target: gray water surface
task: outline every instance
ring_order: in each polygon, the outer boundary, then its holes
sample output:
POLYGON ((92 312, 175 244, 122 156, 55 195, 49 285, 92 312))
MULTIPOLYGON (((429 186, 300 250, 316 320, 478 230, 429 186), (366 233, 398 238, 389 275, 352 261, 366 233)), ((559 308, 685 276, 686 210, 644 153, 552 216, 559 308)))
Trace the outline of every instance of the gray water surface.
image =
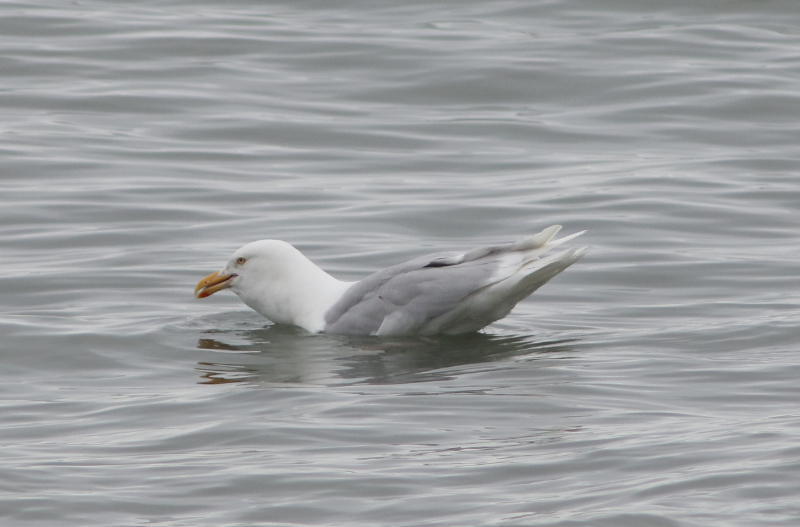
POLYGON ((170 526, 340 525, 345 526, 795 526, 800 520, 800 275, 798 268, 800 221, 800 8, 795 1, 632 1, 258 2, 98 2, 0 3, 0 365, 0 515, 3 525, 170 526), (225 291, 203 301, 192 298, 193 285, 249 240, 284 238, 338 278, 350 280, 421 254, 514 240, 558 223, 592 247, 590 254, 480 334, 420 339, 323 336, 272 325, 225 291))

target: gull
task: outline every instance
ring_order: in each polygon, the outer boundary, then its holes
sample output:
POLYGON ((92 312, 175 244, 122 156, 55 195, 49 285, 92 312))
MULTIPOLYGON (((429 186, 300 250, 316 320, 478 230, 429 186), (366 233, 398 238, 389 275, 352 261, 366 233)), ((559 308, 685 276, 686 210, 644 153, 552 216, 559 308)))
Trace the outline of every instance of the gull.
POLYGON ((231 289, 248 306, 276 324, 295 325, 313 333, 360 335, 414 335, 457 334, 475 332, 506 316, 516 304, 585 255, 589 247, 572 248, 546 256, 549 250, 580 235, 583 231, 558 239, 554 238, 562 226, 556 225, 513 243, 481 247, 465 252, 442 252, 416 258, 377 272, 357 282, 340 281, 319 268, 289 243, 278 240, 263 240, 251 242, 237 250, 223 268, 200 280, 195 289, 196 298, 204 298, 224 289, 231 289))

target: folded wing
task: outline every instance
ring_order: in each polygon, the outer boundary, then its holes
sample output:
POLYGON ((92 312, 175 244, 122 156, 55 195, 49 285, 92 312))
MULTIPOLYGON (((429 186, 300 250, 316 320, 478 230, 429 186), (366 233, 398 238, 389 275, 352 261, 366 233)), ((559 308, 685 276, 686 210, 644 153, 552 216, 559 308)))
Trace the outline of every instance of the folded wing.
POLYGON ((553 226, 538 234, 510 244, 477 248, 465 253, 441 253, 418 258, 380 271, 353 285, 326 314, 325 333, 386 335, 409 334, 422 335, 439 333, 452 334, 476 331, 503 317, 519 302, 584 255, 587 248, 572 249, 544 258, 542 254, 581 233, 553 240, 561 226, 553 226))

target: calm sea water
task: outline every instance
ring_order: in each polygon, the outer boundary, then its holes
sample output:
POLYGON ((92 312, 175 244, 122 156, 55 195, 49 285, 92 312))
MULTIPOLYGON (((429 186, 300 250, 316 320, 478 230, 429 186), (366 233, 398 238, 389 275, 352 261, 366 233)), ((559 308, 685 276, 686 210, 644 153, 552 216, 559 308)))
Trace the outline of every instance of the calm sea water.
POLYGON ((578 0, 399 2, 88 2, 5 2, 0 5, 0 353, 4 375, 0 389, 0 519, 3 525, 158 526, 340 525, 345 526, 795 526, 800 520, 800 245, 800 6, 795 2, 578 0), (337 277, 349 280, 423 253, 514 240, 557 222, 569 233, 586 228, 590 254, 483 333, 455 338, 393 339, 315 336, 270 324, 225 292, 201 302, 192 297, 193 286, 243 244, 262 237, 288 240, 337 277))

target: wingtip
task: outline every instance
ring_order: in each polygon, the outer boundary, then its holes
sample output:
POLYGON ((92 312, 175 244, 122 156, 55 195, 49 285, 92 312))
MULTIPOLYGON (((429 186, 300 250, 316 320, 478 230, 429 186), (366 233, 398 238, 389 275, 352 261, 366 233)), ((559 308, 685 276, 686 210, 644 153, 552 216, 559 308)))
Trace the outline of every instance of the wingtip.
POLYGON ((534 235, 522 239, 511 245, 512 250, 523 251, 537 249, 544 246, 552 241, 554 237, 562 228, 560 225, 553 225, 534 235))
POLYGON ((560 238, 556 240, 552 240, 551 243, 560 244, 573 239, 587 232, 587 230, 583 230, 564 237, 560 238))
POLYGON ((578 247, 567 249, 557 254, 552 257, 554 261, 558 261, 565 262, 567 266, 571 265, 579 260, 585 256, 589 252, 590 246, 582 246, 578 247))
POLYGON ((552 237, 553 236, 559 232, 563 227, 559 224, 555 224, 543 230, 540 234, 544 234, 546 233, 552 237))

